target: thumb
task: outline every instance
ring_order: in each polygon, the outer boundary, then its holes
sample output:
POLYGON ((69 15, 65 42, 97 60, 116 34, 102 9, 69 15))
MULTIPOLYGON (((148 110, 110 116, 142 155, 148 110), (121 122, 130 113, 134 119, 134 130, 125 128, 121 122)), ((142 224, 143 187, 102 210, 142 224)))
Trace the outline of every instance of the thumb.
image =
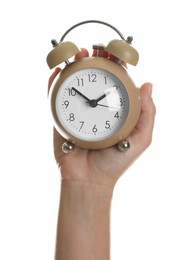
POLYGON ((146 83, 141 86, 140 91, 142 102, 142 106, 141 108, 142 112, 148 112, 152 110, 154 110, 154 106, 152 98, 152 91, 153 85, 150 83, 146 83))
POLYGON ((156 110, 152 97, 152 84, 150 83, 146 83, 141 86, 140 90, 141 98, 141 114, 138 122, 136 126, 134 131, 131 133, 132 139, 135 144, 139 144, 143 149, 148 147, 149 146, 151 142, 155 116, 156 110))

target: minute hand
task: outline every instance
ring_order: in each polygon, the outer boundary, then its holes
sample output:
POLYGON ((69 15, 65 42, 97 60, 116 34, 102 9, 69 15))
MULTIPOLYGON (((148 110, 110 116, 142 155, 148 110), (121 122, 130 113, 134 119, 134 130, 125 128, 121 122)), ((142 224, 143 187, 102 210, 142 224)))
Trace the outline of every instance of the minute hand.
POLYGON ((76 89, 77 88, 72 87, 73 90, 86 100, 90 103, 92 101, 90 99, 86 97, 86 96, 76 89))

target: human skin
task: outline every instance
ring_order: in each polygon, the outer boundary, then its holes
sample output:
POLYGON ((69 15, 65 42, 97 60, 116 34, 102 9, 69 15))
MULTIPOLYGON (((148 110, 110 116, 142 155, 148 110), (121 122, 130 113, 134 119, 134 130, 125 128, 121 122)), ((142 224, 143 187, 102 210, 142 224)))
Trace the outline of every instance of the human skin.
MULTIPOLYGON (((125 152, 120 152, 116 146, 100 150, 90 150, 77 147, 72 153, 66 154, 62 152, 62 145, 65 140, 54 128, 54 150, 55 158, 59 167, 61 175, 61 188, 59 214, 58 218, 55 260, 110 260, 110 225, 111 203, 114 188, 119 178, 144 151, 151 144, 154 124, 155 114, 156 109, 152 97, 152 83, 145 83, 140 87, 141 102, 142 104, 140 117, 136 126, 127 138, 130 144, 130 149, 125 152)), ((49 80, 48 89, 50 89, 53 81, 62 69, 56 68, 49 80)), ((76 59, 88 56, 88 52, 83 48, 80 53, 77 54, 76 59)))

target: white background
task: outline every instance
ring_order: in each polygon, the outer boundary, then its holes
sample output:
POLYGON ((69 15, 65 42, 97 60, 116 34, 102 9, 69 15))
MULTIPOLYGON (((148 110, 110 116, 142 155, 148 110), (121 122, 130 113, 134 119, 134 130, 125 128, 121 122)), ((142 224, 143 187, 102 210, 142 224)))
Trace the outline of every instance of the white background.
MULTIPOLYGON (((145 260, 189 260, 189 162, 188 149, 189 145, 188 102, 188 92, 189 86, 188 73, 189 47, 188 27, 189 21, 187 0, 160 1, 145 0, 119 1, 58 1, 32 1, 11 1, 1 1, 0 12, 0 77, 1 83, 0 90, 0 259, 5 260, 17 259, 22 260, 52 260, 54 256, 55 234, 59 200, 60 176, 53 156, 51 119, 49 114, 47 98, 47 82, 51 72, 46 65, 46 57, 51 48, 50 40, 55 37, 58 41, 65 31, 74 24, 87 19, 99 19, 110 23, 119 29, 125 36, 134 35, 133 46, 139 51, 140 57, 139 63, 136 68, 129 67, 129 71, 138 86, 147 81, 153 82, 153 96, 157 110, 156 121, 152 145, 121 178, 116 187, 112 207, 112 239, 111 243, 112 259, 145 260)), ((102 42, 106 44, 111 40, 118 37, 116 33, 110 29, 99 25, 84 25, 71 33, 67 39, 73 41, 79 47, 91 48, 92 44, 102 42)))

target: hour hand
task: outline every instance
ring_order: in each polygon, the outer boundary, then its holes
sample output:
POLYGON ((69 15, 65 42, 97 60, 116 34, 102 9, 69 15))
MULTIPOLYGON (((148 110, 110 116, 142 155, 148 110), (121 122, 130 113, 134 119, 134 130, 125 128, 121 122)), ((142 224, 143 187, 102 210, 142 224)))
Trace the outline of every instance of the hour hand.
POLYGON ((82 93, 76 89, 77 88, 72 87, 73 90, 82 97, 90 103, 92 101, 88 98, 82 93))
POLYGON ((102 96, 97 99, 96 100, 97 103, 103 99, 108 95, 111 93, 109 92, 106 93, 102 95, 102 96))

